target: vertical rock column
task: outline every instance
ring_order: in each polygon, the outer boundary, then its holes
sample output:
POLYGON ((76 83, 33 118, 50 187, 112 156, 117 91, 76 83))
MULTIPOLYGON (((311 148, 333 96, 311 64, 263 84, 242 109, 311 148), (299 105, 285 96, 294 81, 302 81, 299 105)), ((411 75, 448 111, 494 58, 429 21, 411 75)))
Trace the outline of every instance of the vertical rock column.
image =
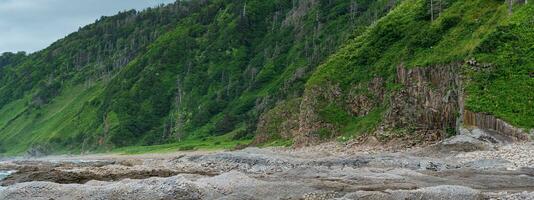
POLYGON ((510 137, 516 141, 529 141, 530 139, 526 131, 515 127, 496 117, 488 114, 472 112, 466 109, 463 114, 463 122, 464 126, 469 127, 475 127, 479 128, 483 130, 488 130, 497 132, 499 134, 510 137))

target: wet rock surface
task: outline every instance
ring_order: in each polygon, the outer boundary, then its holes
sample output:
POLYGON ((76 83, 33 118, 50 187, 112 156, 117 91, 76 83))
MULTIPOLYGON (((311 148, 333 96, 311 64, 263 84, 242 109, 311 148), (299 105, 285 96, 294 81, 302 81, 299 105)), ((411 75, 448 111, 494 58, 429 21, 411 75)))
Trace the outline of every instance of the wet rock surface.
POLYGON ((534 199, 534 177, 533 160, 534 147, 533 143, 509 144, 490 141, 475 134, 459 136, 429 147, 399 151, 394 152, 332 143, 299 149, 269 148, 265 149, 253 148, 230 152, 178 153, 155 157, 147 156, 112 156, 48 159, 5 161, 0 164, 0 169, 18 170, 1 182, 5 187, 0 188, 0 199, 159 199, 534 199), (481 144, 483 148, 467 148, 475 144, 481 144))

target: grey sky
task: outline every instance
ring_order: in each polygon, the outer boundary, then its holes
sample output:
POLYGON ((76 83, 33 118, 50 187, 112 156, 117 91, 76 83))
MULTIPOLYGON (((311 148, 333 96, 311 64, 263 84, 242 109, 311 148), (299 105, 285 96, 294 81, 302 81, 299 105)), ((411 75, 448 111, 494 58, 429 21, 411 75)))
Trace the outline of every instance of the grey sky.
POLYGON ((53 42, 64 37, 68 34, 78 30, 78 28, 91 23, 102 16, 108 16, 116 14, 120 11, 134 9, 141 10, 148 7, 155 6, 164 3, 174 2, 176 0, 0 0, 0 53, 9 51, 14 52, 19 51, 34 52, 45 48, 53 42))

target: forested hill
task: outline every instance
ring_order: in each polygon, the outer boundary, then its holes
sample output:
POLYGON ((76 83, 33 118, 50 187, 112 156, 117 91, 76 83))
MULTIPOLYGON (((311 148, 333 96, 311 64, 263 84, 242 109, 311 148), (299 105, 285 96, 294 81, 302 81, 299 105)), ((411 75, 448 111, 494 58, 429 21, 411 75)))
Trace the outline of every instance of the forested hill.
MULTIPOLYGON (((233 1, 223 0, 201 1, 193 0, 180 2, 139 12, 134 11, 124 12, 112 17, 104 17, 57 42, 45 49, 2 67, 0 95, 0 145, 3 151, 9 153, 19 153, 31 148, 80 151, 111 148, 129 145, 144 145, 203 139, 224 135, 233 135, 222 139, 222 143, 253 137, 259 115, 287 96, 298 96, 302 93, 305 81, 314 68, 346 40, 359 34, 367 26, 394 7, 396 3, 388 1, 250 1, 233 1)), ((1 58, 13 57, 8 53, 1 58)))
MULTIPOLYGON (((526 130, 534 127, 534 90, 532 56, 533 5, 518 1, 511 5, 501 0, 442 1, 409 0, 190 0, 140 11, 127 11, 111 17, 104 17, 38 52, 29 55, 6 53, 0 57, 0 152, 9 155, 23 153, 29 150, 48 153, 73 153, 89 151, 106 151, 129 146, 159 145, 164 148, 179 147, 183 149, 221 147, 232 147, 239 144, 275 145, 304 144, 327 140, 352 138, 364 134, 391 132, 395 135, 412 134, 422 130, 454 134, 453 119, 463 115, 464 106, 474 113, 484 113, 526 130), (444 84, 422 77, 399 76, 401 71, 455 65, 454 74, 445 74, 460 81, 444 84), (410 85, 418 85, 409 79, 428 80, 429 87, 419 88, 435 98, 421 104, 421 93, 411 93, 410 85), (436 116, 449 116, 444 123, 436 123, 436 116)), ((431 70, 420 74, 434 74, 431 70)))

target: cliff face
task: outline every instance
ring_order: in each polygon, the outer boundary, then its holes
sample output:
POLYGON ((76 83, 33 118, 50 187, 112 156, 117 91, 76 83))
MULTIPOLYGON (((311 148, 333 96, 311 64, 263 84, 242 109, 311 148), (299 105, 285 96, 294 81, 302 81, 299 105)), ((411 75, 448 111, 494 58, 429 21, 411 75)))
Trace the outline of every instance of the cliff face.
POLYGON ((415 134, 420 139, 427 141, 437 141, 458 133, 461 127, 476 128, 494 132, 518 141, 529 140, 528 132, 515 127, 496 117, 487 114, 470 112, 464 108, 464 90, 462 74, 464 63, 454 63, 450 64, 408 69, 401 64, 397 67, 394 81, 398 88, 389 91, 385 88, 384 77, 373 78, 368 84, 359 84, 353 87, 347 92, 342 91, 339 87, 329 85, 315 89, 305 95, 300 107, 299 130, 295 136, 295 145, 300 146, 319 143, 321 138, 318 132, 325 130, 331 131, 334 136, 342 135, 336 125, 321 118, 320 113, 327 103, 337 103, 342 105, 344 111, 349 115, 356 117, 367 116, 369 112, 378 107, 387 107, 382 116, 382 121, 373 132, 367 134, 387 137, 402 132, 415 134), (367 95, 361 94, 355 95, 355 92, 363 89, 372 93, 367 95))
POLYGON ((355 84, 348 89, 344 90, 338 84, 328 83, 320 87, 314 87, 306 92, 300 105, 299 122, 299 129, 298 133, 295 137, 295 145, 300 146, 317 143, 325 139, 331 139, 342 134, 344 125, 357 118, 365 117, 383 107, 383 103, 386 93, 385 80, 381 77, 377 77, 367 82, 355 84), (342 112, 342 115, 336 116, 336 111, 342 112))
MULTIPOLYGON (((433 141, 440 140, 454 134, 459 134, 461 128, 479 129, 497 134, 516 141, 530 141, 529 131, 512 125, 501 119, 490 114, 473 112, 465 108, 465 81, 470 78, 463 71, 472 67, 474 61, 470 60, 465 63, 459 62, 443 65, 435 65, 427 67, 407 68, 402 64, 397 66, 393 82, 398 86, 394 89, 387 89, 384 77, 376 77, 367 82, 356 84, 348 90, 344 90, 338 85, 330 83, 310 89, 302 99, 299 124, 300 129, 295 136, 295 141, 298 146, 314 144, 322 141, 317 133, 326 130, 331 131, 334 136, 338 136, 342 134, 337 126, 329 122, 321 117, 320 113, 323 108, 332 102, 341 106, 343 112, 354 117, 360 117, 365 116, 374 109, 381 107, 387 108, 381 117, 383 121, 372 131, 367 134, 389 137, 400 132, 415 134, 420 140, 433 141)), ((485 64, 486 68, 492 64, 485 64)))
POLYGON ((297 145, 307 145, 334 138, 345 140, 365 134, 375 135, 379 138, 416 137, 418 141, 436 141, 460 132, 463 127, 472 127, 494 132, 521 140, 528 139, 529 130, 534 127, 534 82, 530 75, 534 68, 533 51, 527 42, 534 42, 531 16, 534 11, 534 6, 518 4, 510 14, 507 5, 498 2, 480 1, 446 1, 444 9, 436 19, 428 15, 428 1, 405 1, 359 37, 349 42, 316 70, 308 82, 300 107, 299 128, 295 141, 297 145))
POLYGON ((320 114, 325 105, 333 102, 339 104, 347 114, 356 117, 366 117, 372 110, 382 107, 387 107, 386 111, 382 115, 382 121, 379 127, 382 131, 393 132, 403 129, 407 129, 423 134, 429 134, 432 140, 444 138, 448 134, 453 134, 457 126, 460 112, 461 92, 460 64, 451 64, 420 68, 407 69, 402 65, 398 65, 394 82, 399 86, 395 89, 389 91, 386 87, 385 78, 379 77, 373 78, 367 83, 356 84, 346 92, 342 91, 339 87, 331 86, 324 87, 313 90, 305 95, 301 105, 299 134, 296 138, 296 144, 304 145, 321 141, 317 132, 325 129, 331 131, 333 135, 340 135, 339 129, 332 123, 322 120, 320 114), (357 92, 363 90, 367 91, 365 93, 357 92))
POLYGON ((332 131, 336 131, 336 127, 331 123, 329 123, 321 119, 321 116, 319 115, 320 109, 328 105, 328 103, 335 103, 340 101, 341 96, 341 89, 337 86, 328 84, 323 87, 318 87, 310 89, 304 96, 301 102, 299 112, 299 128, 294 140, 296 146, 302 146, 316 143, 320 141, 320 131, 325 130, 332 131))
POLYGON ((499 119, 494 116, 482 113, 475 113, 468 110, 465 110, 463 114, 463 125, 469 128, 478 128, 483 130, 492 131, 512 139, 515 141, 527 141, 531 140, 529 133, 523 129, 515 127, 506 122, 501 119, 499 119))
POLYGON ((437 132, 437 137, 442 138, 446 136, 448 132, 454 132, 460 112, 461 92, 462 87, 459 72, 461 68, 459 64, 451 64, 449 65, 439 65, 430 67, 407 69, 401 64, 397 69, 396 78, 396 82, 401 85, 401 88, 392 92, 389 102, 389 109, 384 118, 384 126, 392 128, 410 127, 415 130, 425 132, 437 132))
POLYGON ((282 102, 277 105, 272 109, 262 115, 259 119, 255 133, 255 138, 252 144, 254 145, 258 145, 273 141, 284 142, 288 144, 287 142, 292 140, 298 131, 299 129, 299 117, 298 113, 301 100, 300 98, 294 99, 282 102))
POLYGON ((259 143, 274 139, 290 140, 290 132, 294 124, 278 120, 276 114, 298 122, 298 104, 290 109, 280 105, 302 96, 306 82, 318 65, 348 40, 361 34, 371 24, 386 14, 401 1, 379 0, 338 1, 322 0, 274 1, 250 0, 194 0, 184 1, 139 12, 135 11, 124 12, 112 17, 105 17, 58 41, 46 49, 27 56, 4 55, 0 57, 0 154, 16 154, 24 152, 29 148, 43 147, 52 151, 73 152, 108 149, 125 146, 139 146, 172 143, 190 143, 208 146, 225 143, 249 142, 257 133, 259 143))
POLYGON ((511 135, 519 139, 534 126, 534 51, 531 46, 534 42, 534 4, 514 6, 511 14, 503 1, 474 0, 470 1, 441 0, 438 10, 426 0, 364 0, 350 1, 318 0, 280 1, 244 0, 236 1, 219 0, 215 1, 179 1, 175 4, 139 12, 133 11, 102 19, 59 41, 47 49, 28 56, 0 55, 0 153, 15 154, 32 147, 74 152, 123 146, 174 143, 208 146, 254 141, 257 146, 279 140, 288 145, 292 139, 299 146, 335 139, 347 140, 371 133, 385 139, 410 135, 426 141, 435 141, 457 132, 462 123, 511 135), (491 64, 478 66, 473 60, 491 64))

